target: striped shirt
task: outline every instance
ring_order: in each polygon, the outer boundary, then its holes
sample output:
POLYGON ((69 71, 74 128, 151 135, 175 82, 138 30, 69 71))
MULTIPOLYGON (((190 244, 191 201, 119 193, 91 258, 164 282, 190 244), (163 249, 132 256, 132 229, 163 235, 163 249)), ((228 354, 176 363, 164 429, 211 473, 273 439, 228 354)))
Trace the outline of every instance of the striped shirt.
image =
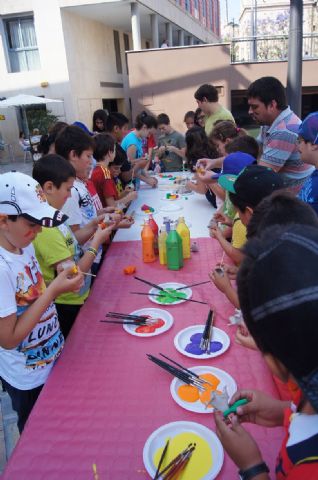
POLYGON ((292 187, 301 186, 309 175, 313 172, 313 167, 302 162, 300 155, 297 149, 297 141, 298 135, 286 128, 286 124, 300 124, 301 120, 291 111, 290 107, 288 107, 280 113, 271 126, 262 126, 257 140, 263 148, 263 153, 260 161, 266 163, 270 167, 280 167, 279 172, 282 175, 287 187, 292 187))

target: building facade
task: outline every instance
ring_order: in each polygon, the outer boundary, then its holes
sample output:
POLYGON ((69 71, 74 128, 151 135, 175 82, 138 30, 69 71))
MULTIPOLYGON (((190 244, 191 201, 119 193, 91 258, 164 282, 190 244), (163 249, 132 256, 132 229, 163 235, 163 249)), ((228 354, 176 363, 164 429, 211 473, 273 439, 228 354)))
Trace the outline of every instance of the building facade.
MULTIPOLYGON (((52 112, 68 122, 79 120, 91 127, 93 112, 99 108, 120 111, 130 116, 129 96, 124 94, 128 91, 128 70, 125 51, 157 48, 166 40, 170 46, 181 46, 202 43, 213 43, 219 40, 219 0, 159 0, 0 0, 0 98, 7 97, 22 93, 63 100, 63 103, 48 105, 52 112)), ((5 120, 0 120, 0 132, 6 143, 18 145, 19 111, 6 109, 0 112, 5 115, 5 120)))

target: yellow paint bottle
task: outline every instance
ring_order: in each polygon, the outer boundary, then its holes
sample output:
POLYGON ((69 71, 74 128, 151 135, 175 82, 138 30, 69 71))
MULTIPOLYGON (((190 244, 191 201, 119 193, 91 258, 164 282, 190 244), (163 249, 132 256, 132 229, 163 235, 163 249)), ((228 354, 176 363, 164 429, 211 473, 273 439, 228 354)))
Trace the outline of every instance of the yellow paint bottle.
POLYGON ((178 225, 176 229, 180 236, 182 240, 182 246, 183 258, 188 260, 191 256, 191 252, 190 247, 191 247, 190 240, 190 231, 186 224, 185 223, 184 217, 180 217, 179 220, 178 225))

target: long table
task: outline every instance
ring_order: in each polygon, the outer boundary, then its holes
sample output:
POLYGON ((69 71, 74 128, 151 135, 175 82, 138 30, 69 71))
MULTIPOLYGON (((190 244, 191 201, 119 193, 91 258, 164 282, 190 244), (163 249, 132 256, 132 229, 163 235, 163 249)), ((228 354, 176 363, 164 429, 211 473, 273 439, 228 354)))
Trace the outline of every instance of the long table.
MULTIPOLYGON (((189 302, 165 308, 174 316, 173 328, 161 335, 145 339, 132 336, 123 331, 122 326, 104 324, 99 321, 109 311, 130 312, 139 308, 155 306, 146 296, 131 295, 130 290, 148 292, 148 287, 123 274, 123 267, 129 264, 137 265, 137 274, 156 283, 171 281, 190 283, 207 279, 209 270, 220 260, 222 253, 218 243, 206 237, 196 235, 199 249, 179 272, 170 271, 158 263, 146 264, 142 262, 140 240, 123 240, 124 235, 131 236, 131 231, 127 230, 116 237, 110 248, 87 301, 81 310, 63 351, 45 386, 3 474, 3 480, 29 479, 36 480, 81 480, 94 479, 92 464, 97 464, 98 480, 145 480, 150 478, 143 465, 142 452, 148 436, 157 428, 167 423, 180 420, 196 421, 214 430, 214 423, 211 416, 187 411, 176 404, 169 393, 172 377, 147 360, 146 353, 157 355, 161 351, 188 367, 195 365, 213 365, 231 374, 239 387, 260 389, 277 397, 277 390, 270 374, 260 354, 237 345, 233 340, 235 327, 228 326, 228 318, 233 312, 233 308, 221 293, 211 284, 193 288, 193 298, 212 303, 216 312, 215 325, 227 332, 231 339, 229 351, 211 360, 198 360, 185 357, 174 348, 173 339, 180 330, 191 325, 205 323, 208 306, 189 302)), ((248 430, 253 433, 272 472, 282 437, 282 428, 272 429, 249 425, 248 430)), ((183 202, 190 207, 184 207, 185 215, 195 205, 196 214, 207 228, 205 214, 212 212, 203 196, 194 195, 183 202)), ((236 478, 236 468, 226 454, 223 466, 218 478, 228 480, 236 478)), ((140 202, 150 193, 146 189, 140 191, 140 202)), ((152 199, 159 195, 159 191, 154 191, 152 199)), ((139 208, 136 204, 131 209, 139 208)))

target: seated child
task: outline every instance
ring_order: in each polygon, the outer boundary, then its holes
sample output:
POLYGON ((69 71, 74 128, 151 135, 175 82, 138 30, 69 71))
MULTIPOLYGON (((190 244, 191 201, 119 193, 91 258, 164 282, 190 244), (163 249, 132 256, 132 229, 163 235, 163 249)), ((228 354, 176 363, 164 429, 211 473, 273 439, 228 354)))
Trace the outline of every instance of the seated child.
MULTIPOLYGON (((100 246, 109 238, 114 224, 103 229, 99 226, 89 242, 88 247, 84 253, 67 222, 54 228, 43 228, 33 242, 35 250, 46 284, 50 284, 60 271, 70 264, 77 265, 81 272, 89 273, 100 246)), ((61 156, 54 154, 49 154, 37 161, 33 170, 33 178, 38 181, 42 188, 49 204, 54 208, 63 209, 66 200, 70 197, 76 174, 74 167, 61 156)), ((79 311, 89 294, 91 275, 86 275, 84 284, 79 292, 64 293, 55 299, 55 303, 59 318, 60 326, 65 339, 68 335, 79 311)))
POLYGON ((53 302, 55 298, 66 292, 79 291, 83 282, 83 277, 80 272, 73 274, 69 268, 62 272, 46 287, 31 243, 44 226, 50 228, 60 225, 67 218, 64 214, 49 205, 39 184, 29 176, 18 172, 11 172, 0 175, 0 289, 1 293, 0 308, 0 376, 4 387, 11 398, 13 409, 18 413, 18 427, 21 432, 56 359, 60 354, 64 344, 64 339, 60 330, 57 313, 53 302))
POLYGON ((286 432, 276 464, 276 480, 316 480, 318 476, 318 360, 317 340, 318 332, 317 312, 318 306, 316 266, 318 262, 318 228, 301 225, 294 225, 286 227, 272 227, 264 230, 259 238, 251 239, 245 247, 246 256, 241 266, 238 276, 238 292, 244 319, 249 330, 270 369, 285 383, 292 379, 297 383, 300 393, 298 401, 292 404, 275 399, 261 392, 253 390, 240 390, 232 397, 230 404, 241 398, 248 398, 248 404, 237 408, 236 414, 231 417, 229 426, 225 421, 222 414, 216 411, 215 418, 217 433, 225 449, 240 470, 241 478, 269 480, 269 470, 263 460, 262 454, 254 440, 240 423, 249 422, 269 427, 284 426, 286 432))

